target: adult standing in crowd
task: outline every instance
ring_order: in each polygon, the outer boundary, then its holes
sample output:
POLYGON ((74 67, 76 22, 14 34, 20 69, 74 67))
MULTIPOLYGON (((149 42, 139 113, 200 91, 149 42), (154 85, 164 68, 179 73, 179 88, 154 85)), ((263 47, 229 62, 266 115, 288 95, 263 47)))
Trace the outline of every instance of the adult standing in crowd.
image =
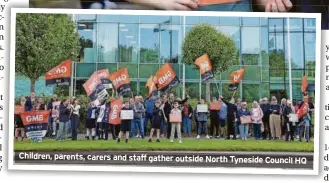
POLYGON ((226 127, 225 129, 227 117, 227 108, 228 108, 226 104, 220 99, 222 98, 219 98, 220 109, 219 114, 220 130, 220 137, 224 137, 225 135, 226 127))
POLYGON ((192 135, 192 123, 193 109, 190 104, 186 101, 183 105, 182 113, 183 119, 183 133, 189 137, 192 135))
POLYGON ((36 99, 35 93, 33 92, 31 92, 29 97, 26 97, 25 110, 26 111, 30 111, 34 110, 36 102, 37 102, 36 99))
POLYGON ((69 103, 70 101, 67 99, 63 99, 61 103, 59 109, 59 128, 56 140, 59 141, 61 141, 66 140, 67 136, 67 124, 70 119, 70 113, 71 109, 69 103))
POLYGON ((283 110, 282 114, 284 122, 285 132, 285 141, 288 141, 290 136, 291 141, 294 141, 295 129, 295 127, 291 124, 293 124, 289 119, 291 114, 294 114, 294 111, 292 107, 292 102, 289 100, 286 101, 286 106, 284 106, 282 110, 283 110))
MULTIPOLYGON (((206 139, 209 139, 210 138, 208 134, 208 121, 207 123, 208 119, 207 118, 208 112, 202 112, 198 111, 198 108, 195 109, 197 116, 198 124, 198 133, 196 138, 199 139, 200 139, 200 137, 202 133, 202 130, 203 128, 206 136, 206 139)), ((200 105, 204 105, 206 104, 204 99, 200 99, 200 105)))
POLYGON ((80 115, 80 108, 81 108, 79 104, 79 100, 78 99, 74 99, 73 101, 72 110, 72 122, 71 120, 72 128, 72 140, 77 140, 78 130, 79 121, 80 115))
POLYGON ((148 98, 145 101, 145 110, 146 108, 145 114, 145 118, 143 122, 144 124, 144 135, 145 137, 147 133, 147 129, 148 123, 150 121, 152 125, 153 111, 155 104, 155 97, 152 96, 148 98))
POLYGON ((270 115, 271 113, 270 108, 271 110, 271 106, 268 102, 268 98, 266 97, 264 97, 263 100, 263 105, 262 103, 261 108, 263 113, 263 117, 262 120, 264 128, 264 131, 262 137, 263 135, 263 140, 266 140, 267 138, 271 139, 271 133, 269 121, 270 115))
POLYGON ((280 105, 278 105, 277 98, 274 96, 272 96, 271 98, 270 113, 271 111, 270 118, 270 128, 273 141, 274 140, 280 139, 281 135, 281 128, 280 111, 280 105))
POLYGON ((262 119, 264 115, 263 116, 263 112, 259 105, 255 100, 253 103, 252 110, 251 108, 250 113, 253 125, 254 136, 256 140, 260 140, 261 136, 261 131, 262 119))
POLYGON ((287 105, 287 99, 283 98, 281 100, 280 109, 280 113, 281 129, 281 135, 282 139, 284 139, 285 133, 286 129, 285 131, 285 127, 284 120, 285 122, 283 114, 284 109, 287 105))
MULTIPOLYGON (((47 105, 47 111, 48 109, 51 113, 52 114, 53 114, 53 111, 55 107, 53 104, 55 103, 53 102, 58 102, 58 99, 56 94, 54 94, 50 100, 47 105)), ((48 128, 49 134, 51 134, 55 135, 56 131, 56 128, 53 128, 54 124, 53 126, 54 121, 56 123, 53 118, 53 115, 51 115, 50 114, 48 124, 48 128)))
MULTIPOLYGON (((144 139, 144 132, 142 122, 142 118, 143 114, 145 111, 144 107, 139 97, 135 97, 135 101, 132 106, 132 107, 134 111, 134 119, 132 123, 131 131, 134 131, 135 125, 139 126, 138 127, 139 135, 141 135, 141 138, 144 139)), ((133 133, 131 132, 131 135, 129 136, 133 136, 133 133)))
POLYGON ((238 109, 237 116, 237 123, 239 124, 239 128, 240 134, 242 140, 247 140, 248 136, 249 128, 249 123, 244 123, 242 120, 242 118, 250 118, 250 112, 247 107, 247 102, 243 101, 245 102, 241 102, 241 107, 242 108, 238 109))
POLYGON ((86 122, 86 126, 85 124, 86 130, 86 139, 89 140, 91 135, 93 141, 94 139, 95 141, 95 136, 96 134, 95 129, 96 125, 97 113, 97 108, 94 104, 93 102, 90 102, 87 109, 86 122))
POLYGON ((219 114, 218 116, 220 109, 220 104, 216 97, 213 97, 213 100, 209 108, 210 114, 210 137, 211 139, 214 135, 214 128, 215 130, 215 137, 217 138, 221 137, 219 135, 219 123, 220 125, 219 118, 219 114))
POLYGON ((35 108, 35 110, 47 110, 47 107, 43 99, 44 98, 39 97, 38 100, 37 104, 35 108))
MULTIPOLYGON (((20 133, 21 138, 21 142, 22 140, 23 142, 25 135, 24 125, 22 120, 20 116, 20 114, 16 114, 14 115, 15 119, 14 117, 15 125, 15 140, 17 141, 20 133)), ((26 102, 26 98, 25 97, 21 97, 20 101, 20 105, 24 107, 26 102)))
POLYGON ((230 102, 227 102, 222 96, 221 99, 227 106, 227 135, 226 139, 228 140, 231 139, 231 135, 233 138, 233 140, 236 140, 236 136, 237 134, 235 128, 236 125, 235 122, 237 110, 234 99, 232 98, 230 102))

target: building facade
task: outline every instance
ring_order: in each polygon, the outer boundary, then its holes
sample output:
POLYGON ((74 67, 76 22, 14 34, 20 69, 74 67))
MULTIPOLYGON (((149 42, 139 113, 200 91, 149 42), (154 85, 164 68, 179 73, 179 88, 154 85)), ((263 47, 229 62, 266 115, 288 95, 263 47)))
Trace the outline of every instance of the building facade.
MULTIPOLYGON (((73 91, 75 95, 85 94, 82 85, 94 71, 101 69, 108 68, 110 73, 127 66, 132 81, 131 86, 135 94, 147 94, 145 84, 150 75, 155 73, 163 63, 170 62, 180 80, 185 76, 185 90, 188 95, 198 98, 201 90, 201 96, 205 98, 205 84, 200 83, 199 70, 193 70, 194 66, 185 65, 185 75, 182 57, 182 46, 184 37, 193 26, 202 23, 207 23, 214 26, 223 33, 228 35, 233 39, 238 51, 238 61, 225 72, 217 74, 215 78, 211 80, 211 96, 218 96, 218 90, 225 97, 229 97, 234 94, 228 90, 230 72, 242 68, 246 69, 245 76, 234 97, 244 98, 249 101, 272 95, 290 98, 289 90, 292 86, 293 99, 301 99, 301 79, 303 75, 307 75, 309 84, 314 83, 315 73, 315 19, 304 18, 290 18, 288 27, 286 18, 226 17, 170 16, 100 15, 74 15, 73 18, 77 25, 82 47, 79 58, 75 64, 73 91), (290 35, 291 44, 290 49, 291 61, 292 85, 289 84, 288 49, 288 31, 290 35)), ((183 92, 183 87, 177 87, 172 91, 181 96, 183 92)))

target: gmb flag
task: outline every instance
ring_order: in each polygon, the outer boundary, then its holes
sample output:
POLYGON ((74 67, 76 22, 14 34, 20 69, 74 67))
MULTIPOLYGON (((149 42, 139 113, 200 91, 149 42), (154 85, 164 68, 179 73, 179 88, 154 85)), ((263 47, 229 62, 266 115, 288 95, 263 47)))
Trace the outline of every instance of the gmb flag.
POLYGON ((45 74, 46 86, 55 85, 57 86, 62 85, 70 85, 71 79, 71 68, 72 60, 70 59, 68 59, 52 69, 45 74))
POLYGON ((108 92, 107 92, 105 87, 102 83, 101 78, 100 76, 102 72, 100 72, 101 70, 93 73, 90 77, 83 85, 84 88, 91 101, 93 101, 95 105, 99 105, 105 101, 108 96, 108 92))
POLYGON ((233 72, 231 72, 230 77, 230 83, 229 88, 231 91, 235 91, 237 88, 244 75, 245 71, 245 69, 239 69, 241 70, 237 70, 233 72))
POLYGON ((154 82, 157 86, 158 90, 163 91, 161 92, 166 92, 170 91, 173 87, 177 86, 180 82, 173 69, 169 63, 165 63, 157 72, 154 78, 153 79, 154 82))
POLYGON ((27 137, 31 139, 33 141, 41 142, 47 131, 48 123, 50 112, 51 111, 41 111, 35 110, 37 111, 31 111, 19 113, 22 120, 25 130, 27 137))
POLYGON ((154 78, 152 74, 146 83, 145 87, 149 88, 148 89, 148 94, 147 98, 151 97, 157 90, 156 86, 154 82, 154 78))
POLYGON ((195 64, 199 67, 200 71, 200 76, 201 74, 202 81, 205 81, 211 78, 213 78, 213 76, 214 76, 212 71, 212 67, 208 54, 205 54, 195 60, 195 64))
POLYGON ((303 94, 306 95, 306 93, 308 85, 307 77, 305 76, 303 76, 302 79, 302 84, 301 89, 303 94))
POLYGON ((109 123, 115 125, 121 124, 120 114, 122 106, 122 103, 120 99, 116 99, 111 102, 109 118, 109 123))
POLYGON ((130 83, 130 79, 129 75, 128 70, 127 68, 123 68, 113 73, 109 76, 109 78, 111 81, 113 86, 116 90, 120 96, 122 96, 130 92, 131 92, 130 83))

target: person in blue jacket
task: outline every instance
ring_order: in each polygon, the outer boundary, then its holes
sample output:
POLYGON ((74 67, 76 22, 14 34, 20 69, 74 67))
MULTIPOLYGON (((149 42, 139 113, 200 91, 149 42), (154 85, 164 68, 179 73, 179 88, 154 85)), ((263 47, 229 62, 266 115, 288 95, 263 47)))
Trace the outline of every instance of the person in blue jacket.
POLYGON ((154 97, 151 97, 145 100, 145 105, 146 109, 145 116, 143 123, 144 129, 144 136, 146 136, 147 128, 149 120, 150 121, 152 125, 153 111, 155 105, 155 101, 154 97))

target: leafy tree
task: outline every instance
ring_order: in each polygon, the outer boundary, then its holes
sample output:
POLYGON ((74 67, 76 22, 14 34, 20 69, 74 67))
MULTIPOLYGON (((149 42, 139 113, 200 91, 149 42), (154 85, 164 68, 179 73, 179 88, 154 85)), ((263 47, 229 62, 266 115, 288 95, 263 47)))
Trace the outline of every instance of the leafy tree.
POLYGON ((35 83, 38 79, 41 76, 64 60, 69 58, 76 59, 80 50, 79 41, 79 37, 75 27, 75 23, 71 19, 70 15, 60 14, 17 14, 16 19, 16 40, 15 71, 27 77, 31 80, 31 87, 30 85, 31 92, 35 92, 35 83))
MULTIPOLYGON (((206 53, 208 54, 212 64, 214 74, 225 71, 232 65, 236 63, 237 55, 237 50, 234 42, 232 38, 220 32, 214 27, 210 25, 206 24, 200 24, 191 28, 191 29, 186 36, 183 43, 183 62, 186 64, 191 64, 195 66, 194 69, 199 69, 194 63, 196 59, 206 53)), ((210 84, 211 83, 207 82, 206 93, 206 97, 207 101, 210 101, 210 84)))

